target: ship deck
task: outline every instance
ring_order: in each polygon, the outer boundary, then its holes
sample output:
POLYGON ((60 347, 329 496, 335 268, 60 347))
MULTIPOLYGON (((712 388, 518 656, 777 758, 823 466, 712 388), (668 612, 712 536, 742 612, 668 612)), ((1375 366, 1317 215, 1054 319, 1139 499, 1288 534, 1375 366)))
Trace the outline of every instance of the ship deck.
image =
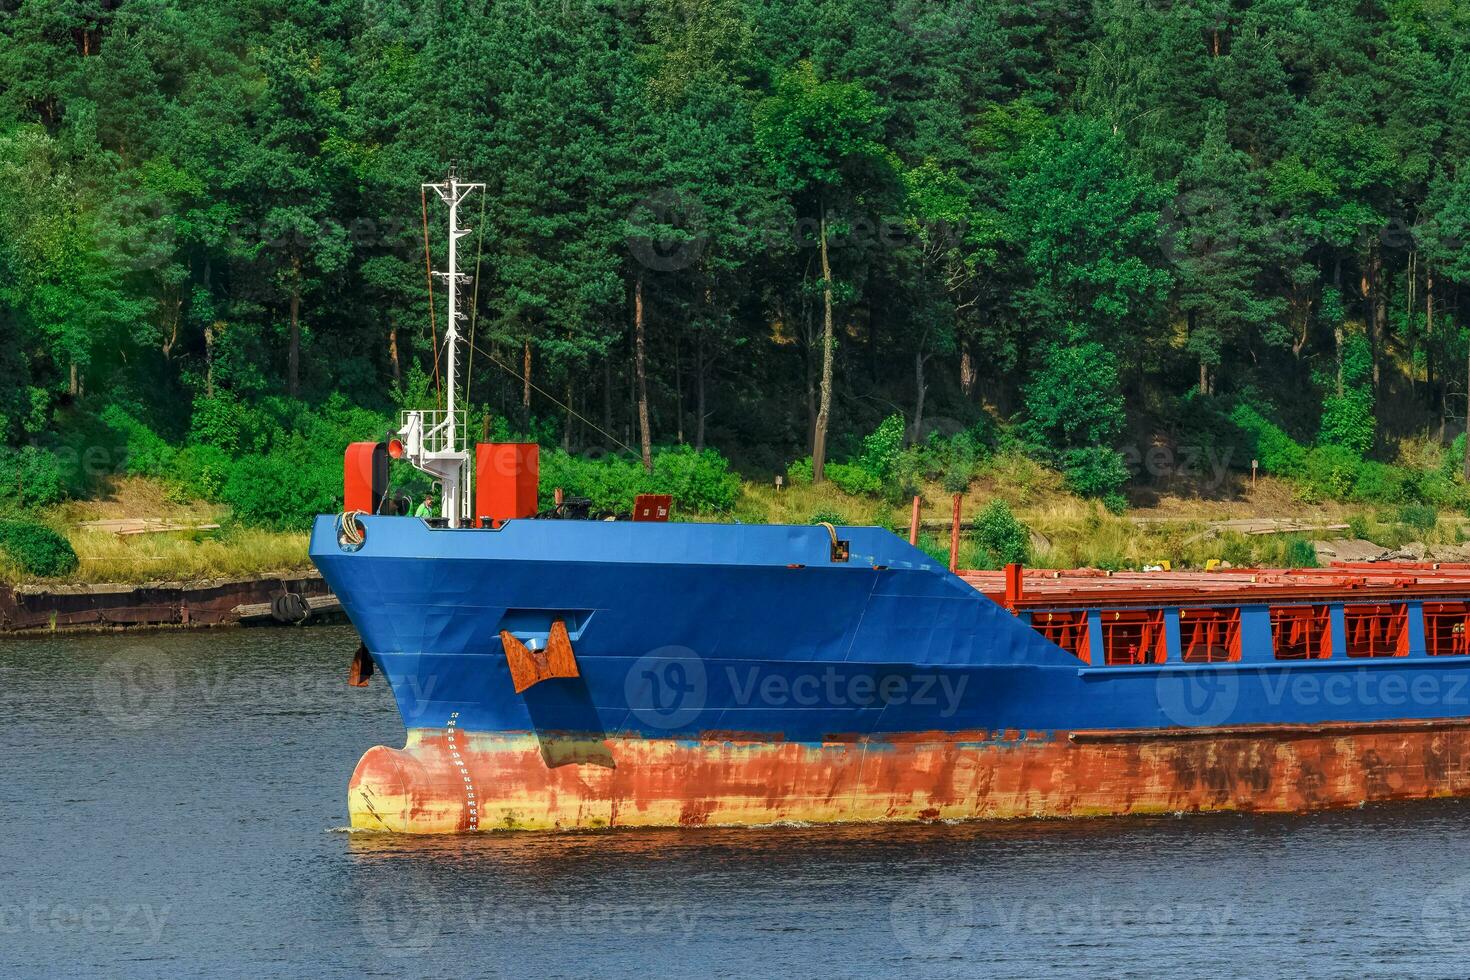
POLYGON ((1280 569, 1260 568, 1201 571, 1112 572, 1096 569, 1020 569, 1020 590, 1008 590, 1005 571, 960 570, 959 576, 987 597, 1016 610, 1158 606, 1216 606, 1321 602, 1388 603, 1410 599, 1470 598, 1470 563, 1347 562, 1314 569, 1280 569))

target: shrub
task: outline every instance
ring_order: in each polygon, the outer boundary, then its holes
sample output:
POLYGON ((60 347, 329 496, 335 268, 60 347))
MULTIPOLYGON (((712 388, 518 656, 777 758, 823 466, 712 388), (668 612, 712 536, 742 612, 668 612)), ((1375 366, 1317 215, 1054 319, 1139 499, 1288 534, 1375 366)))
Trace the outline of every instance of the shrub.
POLYGON ((226 393, 220 393, 212 397, 197 397, 194 402, 189 440, 193 444, 214 447, 230 453, 238 452, 244 442, 247 413, 238 401, 226 393))
POLYGON ((59 460, 54 454, 34 446, 26 446, 19 449, 0 448, 0 509, 23 509, 49 506, 59 502, 65 497, 65 482, 59 460))
POLYGON ((813 480, 813 462, 811 456, 791 462, 787 468, 788 481, 793 485, 802 484, 811 484, 813 480))
POLYGON ((819 510, 813 512, 808 519, 808 523, 813 525, 827 523, 837 526, 844 524, 844 518, 839 514, 833 511, 823 510, 819 510))
POLYGON ((989 504, 977 519, 975 537, 983 552, 988 566, 996 567, 1011 563, 1024 563, 1030 559, 1030 529, 1017 520, 1007 504, 1000 499, 989 504))
POLYGON ((1046 351, 1045 358, 1024 389, 1025 418, 1021 425, 1023 438, 1034 451, 1050 456, 1062 451, 1110 445, 1122 432, 1125 424, 1124 403, 1119 387, 1116 357, 1099 343, 1090 342, 1069 346, 1053 345, 1046 351))
POLYGON ((884 419, 874 431, 863 439, 863 447, 860 456, 853 462, 881 482, 891 475, 902 451, 907 427, 902 416, 895 413, 884 419))
POLYGON ((183 496, 187 498, 210 500, 219 500, 231 473, 236 463, 225 450, 213 445, 201 445, 187 446, 176 454, 168 475, 177 485, 183 496))
POLYGON ((825 471, 827 478, 843 492, 852 495, 875 494, 881 489, 882 483, 880 478, 862 465, 837 463, 827 464, 825 471))
POLYGON ((261 456, 248 456, 234 465, 223 486, 221 497, 232 509, 236 518, 244 524, 277 529, 307 529, 316 514, 333 512, 337 509, 340 491, 341 473, 340 464, 310 466, 299 455, 276 452, 261 456))
POLYGON ((950 493, 963 493, 968 490, 974 471, 974 459, 961 457, 957 455, 950 460, 943 471, 942 482, 943 489, 950 493))
POLYGON ((1400 508, 1398 514, 1399 522, 1425 533, 1432 531, 1438 524, 1438 512, 1434 507, 1421 504, 1409 504, 1400 508))
POLYGON ((599 458, 572 456, 558 448, 540 454, 541 502, 543 507, 550 507, 556 488, 562 488, 569 497, 583 497, 591 500, 594 509, 606 511, 631 511, 634 499, 646 482, 647 476, 637 458, 624 455, 611 455, 599 458))
POLYGON ((1393 503, 1405 499, 1409 494, 1410 475, 1400 468, 1374 461, 1361 461, 1358 466, 1352 490, 1350 495, 1353 500, 1368 503, 1393 503))
POLYGON ((654 472, 647 474, 638 458, 625 455, 613 455, 597 458, 573 456, 559 449, 541 452, 542 505, 549 506, 556 487, 563 489, 568 496, 589 498, 596 510, 623 512, 632 511, 635 497, 641 493, 666 493, 672 495, 676 507, 686 511, 705 513, 729 511, 739 496, 740 478, 729 471, 728 461, 714 449, 696 451, 689 447, 656 450, 653 458, 654 472))
POLYGON ((125 453, 122 470, 130 474, 145 476, 161 476, 166 472, 173 459, 174 449, 160 436, 120 406, 115 404, 106 406, 100 414, 101 421, 121 439, 125 453))
POLYGON ((1285 565, 1292 568, 1314 568, 1319 566, 1316 550, 1313 542, 1300 538, 1293 538, 1288 541, 1285 551, 1285 565))
POLYGON ((78 559, 69 542, 61 535, 47 526, 27 521, 5 520, 0 522, 0 549, 27 573, 39 577, 57 577, 69 574, 78 567, 78 559))
POLYGON ((703 513, 728 511, 740 493, 740 478, 729 471, 728 461, 716 451, 708 448, 698 451, 686 446, 661 451, 653 457, 652 492, 671 494, 676 505, 687 510, 703 513))
POLYGON ((1101 446, 1069 450, 1062 455, 1062 470, 1068 488, 1082 496, 1105 498, 1116 495, 1126 508, 1126 503, 1117 492, 1128 479, 1128 471, 1124 459, 1118 452, 1101 446))
POLYGON ((1328 445, 1315 448, 1307 452, 1301 477, 1302 489, 1310 496, 1341 500, 1346 498, 1355 486, 1362 464, 1361 458, 1351 450, 1341 446, 1328 445))
POLYGON ((1330 395, 1324 399, 1318 439, 1321 444, 1342 446, 1360 455, 1366 454, 1373 446, 1375 424, 1371 389, 1363 388, 1346 388, 1342 395, 1330 395))
POLYGON ((1249 449, 1263 471, 1275 475, 1291 477, 1300 475, 1305 470, 1307 451, 1301 445, 1293 440, 1278 426, 1271 422, 1252 406, 1242 403, 1231 412, 1230 419, 1247 437, 1249 449))
POLYGON ((1456 436, 1447 452, 1442 455, 1440 465, 1440 472, 1446 479, 1454 479, 1463 472, 1465 458, 1467 437, 1464 432, 1456 436))

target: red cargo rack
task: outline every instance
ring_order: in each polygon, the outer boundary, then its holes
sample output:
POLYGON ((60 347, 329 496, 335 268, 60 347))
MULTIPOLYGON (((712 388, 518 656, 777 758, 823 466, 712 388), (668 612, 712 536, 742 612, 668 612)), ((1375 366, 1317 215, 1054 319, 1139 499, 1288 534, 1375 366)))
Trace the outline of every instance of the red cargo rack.
POLYGON ((1107 610, 1102 615, 1102 642, 1105 664, 1109 666, 1134 665, 1165 662, 1167 651, 1162 610, 1128 610, 1107 610))
POLYGON ((1275 659, 1284 660, 1326 659, 1331 655, 1330 627, 1330 611, 1326 605, 1271 607, 1270 614, 1273 646, 1275 659))
POLYGON ((1408 654, 1407 609, 1406 604, 1379 604, 1344 605, 1345 635, 1345 652, 1349 658, 1400 657, 1408 654))
POLYGON ((1187 663, 1237 662, 1241 659, 1240 612, 1239 608, 1225 609, 1207 609, 1188 608, 1180 610, 1180 641, 1181 659, 1187 663))
POLYGON ((1453 656, 1470 654, 1470 602, 1442 602, 1438 603, 1427 603, 1423 606, 1426 650, 1430 656, 1453 656))

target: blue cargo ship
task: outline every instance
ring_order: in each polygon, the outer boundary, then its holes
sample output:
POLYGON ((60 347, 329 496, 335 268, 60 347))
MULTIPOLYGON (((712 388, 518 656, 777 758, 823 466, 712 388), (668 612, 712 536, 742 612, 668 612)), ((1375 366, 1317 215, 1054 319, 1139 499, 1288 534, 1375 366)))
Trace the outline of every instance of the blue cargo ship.
POLYGON ((353 827, 395 832, 1002 818, 1229 810, 1290 811, 1470 792, 1465 749, 1470 745, 1470 567, 1433 565, 1117 575, 1029 570, 958 574, 884 528, 670 523, 668 498, 640 500, 631 520, 566 519, 566 508, 540 513, 534 445, 466 445, 464 417, 456 409, 458 203, 477 186, 451 179, 431 187, 450 209, 446 409, 405 413, 397 439, 348 447, 344 513, 316 519, 309 551, 363 639, 350 676, 359 685, 379 671, 391 686, 406 728, 405 746, 369 748, 352 775, 347 799, 353 827), (435 477, 441 490, 441 519, 389 514, 388 465, 396 457, 435 477))

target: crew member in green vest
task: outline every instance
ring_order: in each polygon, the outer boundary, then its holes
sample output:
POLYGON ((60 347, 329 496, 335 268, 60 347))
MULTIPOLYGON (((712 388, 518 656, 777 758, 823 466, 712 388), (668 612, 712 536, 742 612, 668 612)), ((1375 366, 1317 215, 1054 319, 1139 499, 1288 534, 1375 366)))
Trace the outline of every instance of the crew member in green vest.
POLYGON ((420 518, 432 518, 434 509, 433 506, 433 494, 428 492, 414 512, 414 516, 420 518))

